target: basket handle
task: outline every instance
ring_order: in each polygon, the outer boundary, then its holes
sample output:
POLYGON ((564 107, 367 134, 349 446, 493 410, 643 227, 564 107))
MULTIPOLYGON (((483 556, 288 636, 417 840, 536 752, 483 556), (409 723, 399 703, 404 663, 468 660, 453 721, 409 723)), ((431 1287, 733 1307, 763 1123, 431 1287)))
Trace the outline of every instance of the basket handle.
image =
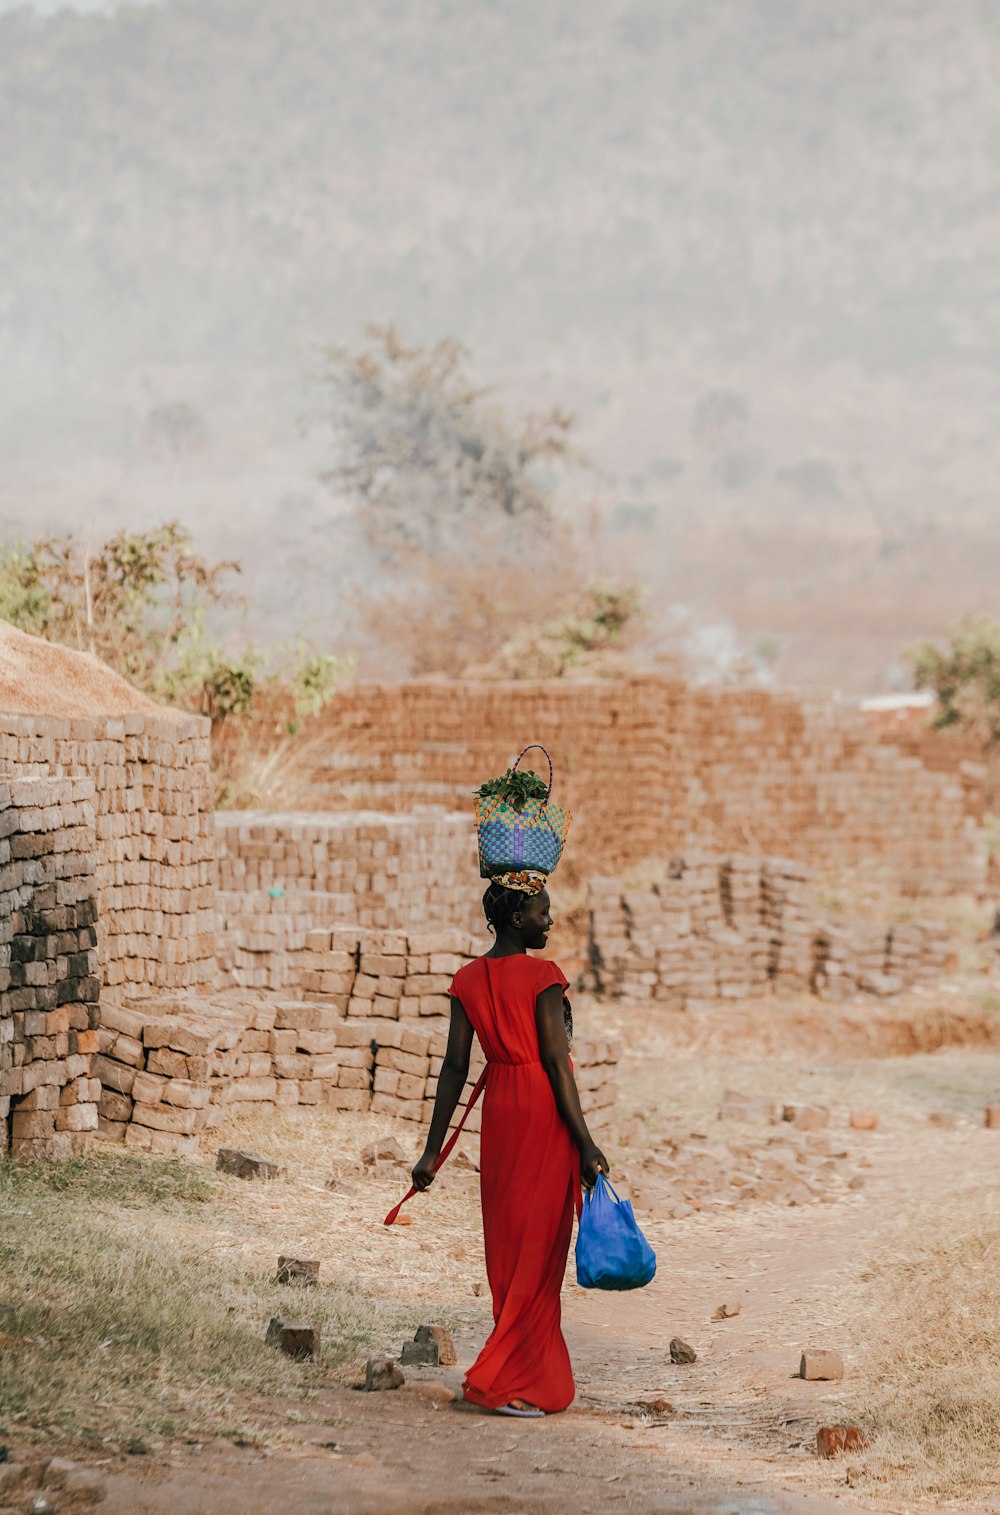
POLYGON ((552 760, 546 748, 540 744, 528 744, 521 752, 513 765, 512 771, 516 771, 520 763, 528 751, 535 749, 542 751, 547 761, 549 769, 549 781, 544 805, 547 806, 552 791, 554 774, 552 760))

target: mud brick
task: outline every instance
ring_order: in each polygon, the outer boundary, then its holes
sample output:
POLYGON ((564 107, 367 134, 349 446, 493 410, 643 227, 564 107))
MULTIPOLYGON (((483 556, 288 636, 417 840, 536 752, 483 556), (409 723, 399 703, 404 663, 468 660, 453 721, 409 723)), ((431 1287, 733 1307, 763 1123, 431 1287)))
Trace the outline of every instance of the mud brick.
POLYGON ((342 1089, 366 1089, 370 1088, 371 1076, 369 1072, 361 1068, 341 1067, 337 1078, 337 1086, 342 1089))
MULTIPOLYGON (((98 1135, 100 1139, 113 1144, 124 1145, 126 1137, 126 1133, 129 1128, 126 1120, 118 1120, 105 1117, 99 1110, 98 1117, 98 1135)), ((129 1114, 131 1113, 131 1104, 129 1114)))
POLYGON ((89 1132, 98 1130, 98 1110, 95 1103, 69 1105, 61 1107, 56 1115, 56 1131, 89 1132))
POLYGON ((42 1085, 51 1084, 61 1086, 66 1078, 65 1063, 61 1060, 30 1062, 20 1069, 21 1092, 25 1094, 42 1085))
POLYGON ((426 1080, 426 1075, 417 1076, 407 1073, 400 1073, 395 1092, 398 1098, 409 1101, 422 1101, 425 1092, 426 1080))
MULTIPOLYGON (((56 1009, 43 1012, 43 1022, 41 1034, 46 1037, 52 1037, 67 1033, 70 1028, 70 1010, 67 1005, 56 1009)), ((29 1031, 26 1023, 25 1035, 36 1034, 29 1031)))
POLYGON ((312 1068, 312 1060, 309 1055, 301 1053, 294 1053, 290 1055, 274 1056, 273 1061, 273 1070, 277 1078, 284 1078, 297 1079, 310 1076, 312 1068))
POLYGON ((457 953, 441 952, 431 952, 429 960, 429 971, 431 975, 448 975, 449 981, 464 966, 467 959, 457 953))
POLYGON ((164 1047, 190 1055, 207 1055, 213 1048, 215 1039, 209 1030, 201 1030, 172 1021, 158 1020, 147 1020, 143 1026, 142 1042, 145 1048, 164 1047))
POLYGON ((143 1069, 145 1062, 145 1050, 142 1042, 124 1034, 119 1034, 112 1043, 110 1048, 105 1047, 102 1039, 101 1046, 102 1052, 110 1051, 116 1061, 129 1065, 137 1069, 143 1069))
POLYGON ((341 1066, 341 1055, 337 1052, 327 1054, 317 1054, 311 1058, 310 1076, 314 1079, 336 1079, 341 1066))
POLYGON ((92 1055, 98 1051, 98 1031, 88 1029, 82 1029, 69 1031, 69 1050, 71 1054, 86 1055, 92 1055))
POLYGON ((58 1084, 49 1084, 35 1088, 18 1100, 17 1108, 19 1112, 42 1111, 52 1111, 58 1108, 61 1102, 62 1091, 58 1084))
POLYGON ((375 1017, 380 1017, 388 1019, 394 1019, 399 1015, 401 1001, 396 999, 390 999, 377 995, 370 1004, 369 1013, 375 1017))
POLYGON ((42 1140, 54 1131, 58 1109, 52 1110, 22 1111, 18 1107, 11 1116, 11 1139, 42 1140))
POLYGON ((401 1354, 400 1362, 403 1367, 410 1365, 417 1365, 438 1367, 439 1363, 439 1347, 438 1342, 432 1339, 418 1341, 414 1340, 404 1343, 401 1354))
POLYGON ((403 991, 403 979, 381 976, 377 982, 375 999, 381 997, 396 1000, 401 998, 403 991))
POLYGON ((302 1259, 290 1256, 279 1255, 277 1262, 277 1271, 275 1282, 282 1284, 296 1284, 302 1287, 313 1288, 317 1286, 319 1281, 320 1261, 302 1259))
POLYGON ((223 1148, 218 1150, 216 1166, 218 1171, 225 1172, 242 1179, 261 1179, 270 1180, 278 1178, 282 1171, 280 1165, 258 1154, 248 1150, 223 1148))
POLYGON ((445 995, 421 995, 417 1001, 419 1016, 424 1017, 448 1016, 450 1012, 450 998, 445 995))
POLYGON ((274 1080, 274 1103, 276 1107, 285 1107, 299 1104, 299 1086, 296 1080, 274 1080))
POLYGON ((379 1050, 378 1061, 379 1067, 394 1068, 403 1073, 413 1074, 426 1079, 428 1069, 426 1054, 420 1055, 407 1052, 395 1047, 384 1047, 379 1050))
POLYGON ((439 974, 429 973, 425 975, 414 975, 405 980, 404 989, 404 997, 415 997, 437 995, 448 995, 452 976, 448 974, 439 974))
POLYGON ((844 1366, 842 1357, 837 1352, 821 1349, 805 1350, 801 1355, 799 1377, 811 1381, 841 1381, 844 1376, 844 1366))
POLYGON ((132 1106, 132 1100, 128 1095, 116 1093, 104 1088, 98 1102, 98 1113, 106 1122, 126 1122, 131 1118, 132 1106))
POLYGON ((370 1041, 356 1047, 338 1047, 333 1055, 339 1067, 349 1067, 370 1070, 375 1060, 370 1041))
POLYGON ((147 1105, 159 1104, 170 1081, 164 1077, 146 1072, 137 1072, 132 1084, 131 1093, 134 1100, 147 1105))
POLYGON ((298 1045, 298 1032, 293 1029, 276 1029, 269 1033, 269 1049, 272 1055, 285 1056, 295 1055, 298 1045))
POLYGON ((373 1000, 377 988, 378 976, 370 976, 359 973, 355 978, 351 994, 351 1000, 373 1000))
POLYGON ((200 1111, 173 1107, 162 1104, 148 1104, 134 1101, 131 1123, 150 1127, 157 1130, 178 1134, 189 1134, 198 1129, 200 1111))
POLYGON ((360 974, 376 978, 387 976, 395 978, 403 978, 406 973, 406 958, 402 955, 393 955, 362 952, 359 967, 360 974))
POLYGON ((302 1080, 299 1084, 299 1104, 304 1105, 316 1105, 322 1102, 324 1089, 333 1086, 332 1081, 310 1080, 302 1080))
POLYGON ((867 1446, 867 1439, 862 1429, 854 1424, 822 1427, 817 1431, 817 1455, 826 1458, 831 1458, 845 1453, 862 1452, 867 1446))
POLYGON ((97 1054, 91 1061, 92 1074, 99 1079, 104 1087, 117 1092, 130 1093, 137 1070, 127 1065, 121 1064, 97 1054))
POLYGON ((338 1032, 334 1029, 321 1031, 317 1030, 302 1029, 295 1033, 297 1050, 305 1053, 318 1054, 332 1053, 338 1044, 338 1032))
POLYGON ((276 1015, 275 1024, 276 1029, 322 1031, 335 1030, 341 1018, 334 1007, 307 1003, 279 1005, 276 1015))
POLYGON ((290 1320, 281 1315, 275 1315, 269 1322, 265 1338, 268 1344, 278 1347, 284 1354, 296 1359, 311 1359, 319 1355, 321 1342, 321 1332, 318 1324, 290 1320))
MULTIPOLYGON (((172 1079, 167 1084, 162 1094, 162 1103, 184 1108, 203 1109, 210 1103, 210 1092, 209 1087, 178 1079, 172 1079)), ((138 1075, 143 1078, 149 1075, 138 1075)), ((273 1081, 269 1081, 273 1089, 273 1081)))
POLYGON ((396 1095, 400 1074, 396 1069, 377 1066, 374 1075, 373 1089, 376 1094, 396 1095))

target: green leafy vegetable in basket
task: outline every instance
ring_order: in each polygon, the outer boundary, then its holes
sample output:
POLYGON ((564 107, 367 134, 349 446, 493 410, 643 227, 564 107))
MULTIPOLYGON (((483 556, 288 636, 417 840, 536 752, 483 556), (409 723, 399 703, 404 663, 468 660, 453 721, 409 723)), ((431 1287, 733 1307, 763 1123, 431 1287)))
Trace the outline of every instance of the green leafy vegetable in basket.
POLYGON ((498 795, 516 811, 522 811, 528 800, 546 800, 548 793, 548 785, 532 770, 508 769, 503 776, 484 782, 475 792, 479 796, 484 798, 498 795))

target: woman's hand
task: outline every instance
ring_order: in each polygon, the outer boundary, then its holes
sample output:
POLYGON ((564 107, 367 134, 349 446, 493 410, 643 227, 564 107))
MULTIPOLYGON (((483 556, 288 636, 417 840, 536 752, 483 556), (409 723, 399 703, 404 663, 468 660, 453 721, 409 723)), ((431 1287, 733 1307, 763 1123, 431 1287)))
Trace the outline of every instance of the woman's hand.
POLYGON ((581 1179, 585 1187, 592 1188, 596 1182, 598 1173, 609 1174, 609 1165, 607 1159, 598 1147, 592 1142, 581 1150, 580 1158, 581 1168, 581 1179))
POLYGON ((413 1187, 419 1192, 425 1191, 433 1182, 439 1157, 438 1153, 429 1149, 425 1150, 412 1170, 411 1177, 413 1187))

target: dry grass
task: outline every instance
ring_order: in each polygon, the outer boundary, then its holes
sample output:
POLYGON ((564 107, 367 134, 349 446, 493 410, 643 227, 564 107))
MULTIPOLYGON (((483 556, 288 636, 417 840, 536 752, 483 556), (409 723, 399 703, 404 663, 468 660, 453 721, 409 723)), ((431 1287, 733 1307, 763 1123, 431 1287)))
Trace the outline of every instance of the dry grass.
POLYGON ((997 1311, 997 1281, 1000 1276, 1000 1188, 965 1193, 944 1211, 926 1214, 896 1238, 866 1277, 870 1312, 866 1388, 855 1407, 859 1421, 870 1429, 871 1445, 861 1477, 884 1493, 896 1498, 966 1500, 1000 1493, 1000 1316, 997 1311))
POLYGON ((324 1269, 322 1288, 310 1293, 308 1312, 323 1328, 323 1357, 315 1364, 295 1364, 263 1344, 269 1316, 299 1302, 271 1281, 280 1240, 264 1216, 240 1208, 252 1186, 216 1177, 208 1158, 198 1164, 99 1150, 90 1158, 51 1164, 0 1163, 0 1268, 4 1342, 0 1350, 0 1435, 109 1442, 127 1447, 150 1435, 247 1434, 248 1420, 255 1425, 255 1396, 304 1396, 333 1367, 355 1358, 380 1337, 399 1334, 410 1319, 387 1291, 377 1299, 361 1292, 348 1255, 324 1269))

